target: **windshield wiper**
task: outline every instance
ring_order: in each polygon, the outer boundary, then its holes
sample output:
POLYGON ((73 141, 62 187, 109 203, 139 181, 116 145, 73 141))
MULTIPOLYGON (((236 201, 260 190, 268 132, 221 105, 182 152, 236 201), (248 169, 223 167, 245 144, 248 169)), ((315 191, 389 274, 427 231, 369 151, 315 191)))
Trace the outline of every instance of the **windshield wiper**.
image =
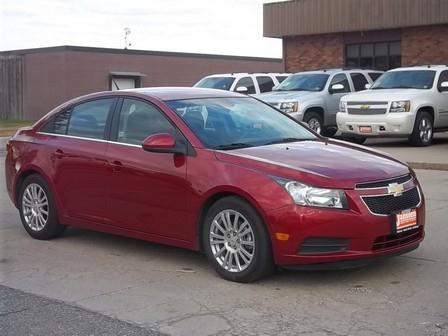
POLYGON ((229 150, 242 148, 253 147, 254 145, 247 143, 232 143, 230 144, 226 144, 215 146, 214 145, 213 149, 222 150, 229 150))
POLYGON ((290 137, 288 138, 283 138, 271 141, 264 144, 262 145, 271 145, 276 144, 287 143, 303 141, 314 140, 310 138, 298 138, 290 137))

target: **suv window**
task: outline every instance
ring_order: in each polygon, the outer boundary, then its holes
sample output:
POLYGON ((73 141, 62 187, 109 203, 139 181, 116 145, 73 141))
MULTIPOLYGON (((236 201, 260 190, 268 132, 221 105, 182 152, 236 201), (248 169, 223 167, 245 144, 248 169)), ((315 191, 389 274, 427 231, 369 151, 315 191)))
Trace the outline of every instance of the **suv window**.
POLYGON ((272 89, 274 85, 274 83, 271 77, 267 76, 257 76, 256 79, 258 83, 259 87, 261 93, 266 92, 272 91, 272 89))
POLYGON ((448 81, 448 70, 444 70, 446 71, 442 71, 439 77, 438 84, 438 86, 437 86, 440 91, 441 87, 441 83, 444 82, 448 81))
POLYGON ((365 76, 361 73, 352 73, 350 74, 354 87, 355 91, 360 91, 365 90, 365 85, 368 84, 368 81, 365 76))
POLYGON ((344 90, 338 91, 338 93, 349 92, 351 91, 350 88, 347 76, 343 73, 338 73, 340 74, 336 74, 332 79, 330 85, 330 87, 335 84, 341 84, 344 86, 344 90))
POLYGON ((138 100, 130 99, 124 99, 120 114, 118 129, 117 141, 123 143, 136 144, 140 145, 148 136, 159 133, 167 133, 177 136, 177 131, 174 127, 160 111, 155 107, 147 103, 138 100))
POLYGON ((382 74, 383 73, 374 72, 370 72, 369 75, 373 82, 377 80, 382 74))
POLYGON ((279 75, 281 76, 276 76, 276 80, 277 79, 279 83, 281 83, 289 76, 285 75, 279 75))
POLYGON ((250 94, 254 94, 256 93, 254 84, 252 78, 248 77, 242 77, 237 83, 235 87, 235 92, 238 87, 245 87, 249 90, 245 93, 250 94))
POLYGON ((105 129, 108 117, 109 116, 114 98, 110 99, 100 99, 80 104, 74 107, 72 110, 68 127, 67 132, 68 135, 97 139, 104 139, 105 129))

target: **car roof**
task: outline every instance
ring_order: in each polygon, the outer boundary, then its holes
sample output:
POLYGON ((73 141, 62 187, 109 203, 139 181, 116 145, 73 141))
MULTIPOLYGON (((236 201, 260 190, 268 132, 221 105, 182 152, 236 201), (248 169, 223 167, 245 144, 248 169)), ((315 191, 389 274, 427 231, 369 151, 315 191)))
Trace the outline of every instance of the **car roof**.
POLYGON ((419 70, 443 70, 448 68, 448 66, 446 65, 418 65, 420 66, 404 67, 396 68, 388 71, 390 71, 391 72, 396 71, 400 71, 419 70))
POLYGON ((233 73, 229 73, 215 74, 208 75, 203 78, 218 77, 228 77, 247 76, 249 75, 262 76, 270 75, 275 76, 287 76, 291 74, 292 73, 286 73, 268 72, 237 72, 233 73))
POLYGON ((131 93, 135 93, 152 97, 156 98, 163 101, 176 100, 186 99, 203 98, 214 98, 237 97, 248 97, 245 95, 234 92, 224 90, 212 89, 189 87, 147 87, 145 88, 141 88, 124 90, 118 91, 122 94, 131 93))
POLYGON ((360 72, 365 73, 372 72, 379 73, 383 73, 383 71, 379 70, 370 69, 352 68, 332 68, 330 69, 321 69, 305 71, 298 72, 295 74, 300 74, 305 73, 314 74, 312 73, 320 74, 324 73, 329 74, 333 74, 337 72, 360 72))

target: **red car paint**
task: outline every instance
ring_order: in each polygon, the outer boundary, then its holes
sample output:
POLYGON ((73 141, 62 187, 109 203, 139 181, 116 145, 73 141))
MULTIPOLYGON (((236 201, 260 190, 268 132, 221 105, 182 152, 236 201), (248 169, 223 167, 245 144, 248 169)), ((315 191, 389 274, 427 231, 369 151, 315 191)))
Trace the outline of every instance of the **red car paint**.
MULTIPOLYGON (((17 207, 17 191, 23 177, 30 172, 37 172, 45 178, 53 193, 57 206, 59 219, 62 223, 196 250, 200 249, 200 225, 203 214, 210 202, 224 195, 234 194, 248 201, 262 217, 270 235, 276 265, 298 265, 352 260, 392 254, 417 246, 423 240, 425 216, 424 198, 415 175, 407 165, 383 154, 363 147, 335 140, 324 139, 223 151, 208 150, 178 115, 165 104, 164 100, 212 97, 238 97, 238 94, 210 90, 161 88, 152 90, 144 89, 130 91, 98 93, 73 100, 58 107, 31 127, 19 130, 7 143, 6 171, 7 191, 17 207), (130 146, 108 141, 99 141, 44 133, 38 131, 51 116, 69 106, 97 97, 132 97, 146 100, 157 106, 178 128, 188 140, 196 154, 192 156, 175 153, 158 153, 145 151, 140 146, 130 146), (421 198, 417 210, 420 232, 411 240, 397 240, 396 244, 373 250, 372 245, 381 237, 393 235, 391 224, 392 215, 386 216, 372 215, 360 196, 374 195, 379 189, 356 189, 356 184, 390 179, 407 174, 412 176, 406 188, 417 187, 421 198), (318 187, 342 189, 346 192, 349 210, 305 207, 295 204, 283 187, 273 180, 272 176, 296 180, 318 187), (300 254, 297 250, 303 241, 311 237, 347 238, 350 242, 346 250, 334 253, 300 254), (285 233, 290 236, 285 240, 278 240, 275 233, 285 233)), ((167 146, 170 139, 163 138, 155 139, 167 146)))

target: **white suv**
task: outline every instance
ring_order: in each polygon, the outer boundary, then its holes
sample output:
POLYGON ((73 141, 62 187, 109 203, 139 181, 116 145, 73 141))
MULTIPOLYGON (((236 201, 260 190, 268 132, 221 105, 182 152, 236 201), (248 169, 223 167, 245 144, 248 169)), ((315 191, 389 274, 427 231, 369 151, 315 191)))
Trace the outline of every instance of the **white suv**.
POLYGON ((337 131, 336 122, 336 114, 339 110, 339 102, 341 98, 349 93, 365 89, 365 85, 373 83, 382 73, 381 71, 356 69, 325 69, 321 70, 300 72, 290 76, 284 81, 270 92, 256 96, 256 97, 288 114, 299 121, 307 123, 309 127, 318 133, 328 136, 332 136, 337 131))
POLYGON ((194 87, 219 89, 238 92, 246 94, 258 94, 271 91, 273 87, 277 85, 287 78, 291 74, 285 73, 231 73, 229 74, 218 74, 206 76, 194 85, 194 87))
POLYGON ((337 125, 343 136, 356 139, 358 143, 362 143, 367 137, 408 137, 412 145, 425 146, 431 144, 434 131, 448 131, 448 66, 442 65, 428 65, 415 67, 399 68, 386 72, 371 86, 369 90, 348 95, 342 98, 340 104, 340 111, 337 115, 337 125))

